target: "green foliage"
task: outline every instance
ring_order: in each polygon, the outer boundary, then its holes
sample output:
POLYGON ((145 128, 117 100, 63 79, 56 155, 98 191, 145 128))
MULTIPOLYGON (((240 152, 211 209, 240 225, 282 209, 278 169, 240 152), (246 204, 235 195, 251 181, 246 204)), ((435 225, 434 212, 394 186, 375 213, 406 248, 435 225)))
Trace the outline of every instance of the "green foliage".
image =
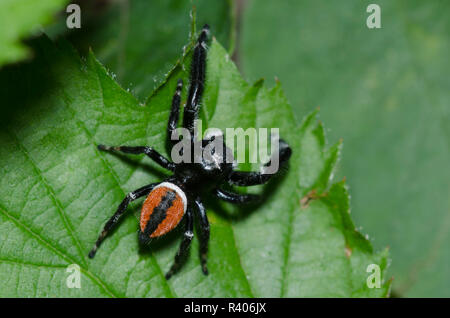
POLYGON ((57 10, 61 9, 66 0, 42 0, 38 1, 28 0, 0 0, 0 67, 4 64, 18 61, 27 57, 30 53, 26 47, 20 42, 23 38, 36 32, 42 24, 49 23, 53 15, 57 10))
POLYGON ((367 29, 366 24, 366 8, 373 1, 248 1, 242 24, 241 64, 245 75, 254 79, 265 76, 271 79, 276 75, 282 81, 297 117, 301 118, 305 112, 320 106, 323 119, 331 131, 330 140, 344 139, 346 144, 342 167, 338 174, 347 176, 351 188, 354 218, 374 240, 375 247, 381 248, 388 245, 393 259, 390 275, 394 275, 393 291, 402 296, 431 297, 450 296, 450 250, 445 242, 450 242, 450 168, 450 110, 449 106, 450 38, 449 1, 376 1, 381 8, 381 29, 367 29))
MULTIPOLYGON (((201 26, 206 23, 211 24, 212 32, 220 41, 232 49, 234 45, 234 39, 230 36, 233 22, 231 15, 231 0, 151 0, 132 0, 112 3, 100 9, 93 3, 88 2, 82 3, 83 24, 82 28, 68 34, 69 39, 81 52, 87 52, 90 47, 95 52, 97 57, 114 75, 119 83, 143 101, 161 82, 183 52, 183 48, 189 35, 191 18, 190 14, 196 16, 197 24, 201 26)), ((49 30, 54 37, 66 30, 64 21, 53 27, 49 30)))
POLYGON ((132 158, 98 152, 96 144, 151 145, 163 153, 170 101, 178 78, 188 79, 189 55, 175 66, 144 106, 134 96, 120 87, 91 53, 83 61, 65 41, 56 45, 44 37, 35 42, 36 59, 31 63, 9 67, 0 73, 0 94, 3 104, 12 106, 1 108, 0 149, 0 252, 0 296, 70 296, 163 297, 186 296, 194 297, 271 296, 387 296, 390 281, 384 281, 381 289, 368 289, 366 267, 373 262, 381 267, 383 278, 387 263, 386 252, 374 253, 370 244, 354 227, 349 215, 349 199, 345 182, 333 182, 333 174, 339 157, 340 143, 327 148, 322 124, 316 120, 316 113, 309 114, 299 126, 279 84, 271 89, 264 88, 262 80, 250 85, 243 80, 225 50, 213 39, 209 51, 207 81, 201 116, 209 127, 279 127, 281 136, 290 143, 294 151, 288 172, 268 185, 250 190, 265 193, 266 203, 250 208, 239 208, 209 200, 208 211, 211 223, 211 236, 209 259, 210 275, 206 277, 201 273, 198 259, 198 241, 194 240, 189 259, 180 272, 167 282, 162 275, 169 267, 179 243, 179 233, 173 233, 154 242, 151 248, 139 249, 137 237, 139 208, 142 201, 133 204, 128 215, 100 248, 95 259, 89 261, 87 254, 104 224, 128 191, 162 178, 167 174, 141 155, 132 158), (81 289, 66 288, 67 265, 76 263, 82 268, 81 289))

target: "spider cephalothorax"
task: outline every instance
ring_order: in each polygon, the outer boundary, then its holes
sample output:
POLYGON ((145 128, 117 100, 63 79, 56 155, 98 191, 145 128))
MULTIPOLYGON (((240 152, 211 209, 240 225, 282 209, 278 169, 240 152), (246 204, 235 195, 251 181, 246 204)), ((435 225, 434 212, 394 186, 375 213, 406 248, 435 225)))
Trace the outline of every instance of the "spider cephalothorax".
MULTIPOLYGON (((185 223, 185 230, 183 239, 176 255, 174 263, 166 275, 167 280, 178 270, 181 264, 182 257, 187 251, 194 235, 193 228, 194 210, 197 211, 202 237, 200 245, 201 263, 203 273, 207 275, 207 252, 210 230, 205 208, 201 200, 201 196, 209 192, 218 198, 233 203, 243 203, 258 200, 260 196, 249 194, 239 194, 220 189, 224 183, 241 186, 252 186, 266 183, 274 174, 264 170, 270 165, 270 161, 263 166, 261 172, 247 172, 234 170, 231 153, 220 136, 214 135, 197 142, 195 132, 195 121, 198 117, 199 110, 205 82, 206 61, 207 47, 206 43, 209 31, 209 26, 205 25, 201 32, 193 52, 190 74, 190 84, 187 101, 184 109, 183 126, 189 133, 189 139, 183 141, 193 145, 200 142, 201 150, 205 150, 213 143, 221 145, 205 155, 205 151, 200 152, 203 157, 197 158, 192 154, 188 160, 177 163, 170 161, 149 146, 119 146, 115 147, 99 145, 100 150, 121 152, 131 154, 145 154, 163 167, 171 171, 173 175, 160 183, 153 183, 142 187, 128 194, 119 206, 115 214, 109 219, 88 257, 93 258, 98 248, 111 229, 117 224, 130 202, 146 195, 141 212, 139 238, 140 242, 145 243, 152 238, 161 236, 172 230, 184 219, 185 223)), ((169 144, 173 147, 179 142, 170 137, 177 135, 177 130, 181 100, 181 94, 183 83, 179 80, 173 100, 168 125, 169 144)), ((280 165, 286 164, 291 155, 291 150, 285 141, 279 139, 279 150, 275 154, 279 160, 280 165)))

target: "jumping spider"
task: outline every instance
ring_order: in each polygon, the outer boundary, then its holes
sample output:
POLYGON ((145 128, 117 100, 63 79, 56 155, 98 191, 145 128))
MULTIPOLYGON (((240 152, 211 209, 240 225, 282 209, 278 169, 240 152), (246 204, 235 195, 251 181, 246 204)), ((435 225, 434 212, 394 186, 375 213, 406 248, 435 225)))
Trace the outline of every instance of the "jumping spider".
MULTIPOLYGON (((225 183, 241 186, 248 186, 265 184, 274 174, 265 173, 264 168, 269 167, 270 161, 263 166, 261 172, 234 171, 234 164, 224 157, 229 154, 229 150, 222 141, 226 154, 216 152, 212 154, 213 160, 205 160, 176 163, 170 161, 150 147, 144 146, 131 147, 127 146, 112 147, 103 145, 98 146, 99 150, 114 151, 130 154, 145 154, 161 166, 174 173, 162 182, 146 185, 128 194, 119 206, 116 212, 108 221, 89 254, 90 259, 94 257, 98 248, 109 232, 117 224, 130 202, 144 196, 148 196, 141 207, 139 241, 146 244, 150 239, 161 236, 174 229, 184 216, 185 222, 185 230, 183 238, 173 264, 165 276, 168 280, 180 267, 182 258, 187 251, 193 238, 194 210, 197 210, 200 227, 203 238, 200 244, 201 266, 204 274, 208 274, 207 265, 207 251, 210 232, 210 228, 205 208, 201 200, 201 196, 208 192, 220 199, 234 203, 244 203, 260 199, 258 195, 233 193, 219 188, 225 183)), ((183 125, 190 133, 191 138, 188 142, 195 143, 194 122, 198 117, 205 81, 207 46, 209 27, 205 24, 196 43, 193 54, 190 72, 190 84, 187 102, 184 109, 183 125)), ((178 122, 183 82, 179 79, 173 99, 167 130, 169 138, 176 133, 178 122)), ((286 164, 291 155, 291 150, 286 142, 280 140, 278 153, 280 165, 286 164)), ((215 140, 215 136, 201 140, 201 145, 205 147, 215 140)), ((169 142, 172 147, 176 144, 172 137, 169 142)))

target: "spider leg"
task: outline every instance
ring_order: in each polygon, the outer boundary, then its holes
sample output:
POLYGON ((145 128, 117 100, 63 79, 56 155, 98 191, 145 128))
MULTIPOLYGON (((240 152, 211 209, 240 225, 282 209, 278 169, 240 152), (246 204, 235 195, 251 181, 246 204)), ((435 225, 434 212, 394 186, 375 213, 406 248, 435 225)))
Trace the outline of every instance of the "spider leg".
POLYGON ((172 100, 172 105, 168 123, 167 132, 168 143, 172 145, 173 146, 178 140, 178 136, 176 133, 176 129, 178 124, 181 99, 181 94, 183 83, 184 82, 180 79, 179 78, 175 93, 172 100))
POLYGON ((231 192, 216 188, 214 191, 215 196, 225 201, 238 204, 258 201, 262 198, 258 195, 250 194, 239 194, 231 192))
POLYGON ((183 258, 189 250, 190 244, 194 236, 193 231, 193 218, 192 209, 189 207, 186 212, 186 219, 185 230, 183 238, 179 248, 175 256, 174 262, 170 269, 165 276, 166 279, 170 279, 173 274, 179 269, 182 263, 183 258))
POLYGON ((195 204, 197 208, 199 216, 201 233, 203 238, 200 241, 200 258, 201 262, 202 272, 206 275, 208 274, 207 263, 207 258, 208 246, 210 235, 210 227, 206 212, 206 210, 199 197, 195 199, 195 204))
POLYGON ((205 25, 200 34, 196 45, 194 49, 191 66, 190 75, 190 84, 187 102, 184 110, 183 127, 189 130, 192 139, 194 136, 194 127, 195 121, 198 117, 198 113, 200 108, 200 102, 204 89, 206 66, 206 58, 207 52, 206 47, 206 43, 209 31, 209 26, 205 25))
MULTIPOLYGON (((274 176, 278 174, 281 169, 280 169, 275 173, 265 173, 266 168, 270 166, 272 159, 263 166, 261 172, 234 171, 233 171, 228 178, 228 182, 231 184, 241 186, 250 186, 263 184, 267 182, 274 176)), ((292 153, 291 149, 287 143, 281 139, 279 141, 279 150, 278 154, 279 158, 279 166, 280 168, 287 163, 292 153)))
POLYGON ((104 227, 93 248, 89 253, 89 258, 93 258, 95 255, 97 250, 105 238, 118 222, 120 218, 124 213, 128 205, 133 201, 141 197, 149 194, 150 192, 158 183, 153 183, 140 188, 132 192, 128 193, 123 201, 122 201, 114 215, 108 220, 104 227))
POLYGON ((133 147, 127 146, 112 146, 98 145, 98 150, 109 151, 116 151, 128 154, 145 154, 154 161, 161 166, 171 171, 174 171, 176 165, 170 161, 152 148, 147 146, 137 146, 133 147))

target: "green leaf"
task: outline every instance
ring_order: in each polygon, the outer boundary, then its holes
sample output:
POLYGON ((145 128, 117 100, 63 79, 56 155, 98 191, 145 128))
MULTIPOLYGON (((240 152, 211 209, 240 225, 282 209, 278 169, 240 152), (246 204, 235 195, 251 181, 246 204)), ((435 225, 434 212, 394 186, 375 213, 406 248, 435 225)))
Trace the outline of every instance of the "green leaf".
POLYGON ((4 64, 18 61, 29 56, 31 52, 20 42, 23 38, 32 34, 39 30, 42 24, 46 24, 50 22, 53 14, 62 8, 63 4, 67 2, 66 0, 44 0, 40 1, 24 0, 0 0, 0 67, 4 64))
POLYGON ((390 246, 393 264, 389 274, 394 276, 393 290, 399 296, 432 297, 450 296, 450 250, 445 242, 450 242, 450 168, 450 110, 449 106, 450 94, 448 75, 450 71, 448 54, 450 47, 448 12, 450 8, 448 1, 376 1, 381 8, 381 29, 366 28, 367 6, 373 1, 351 1, 339 2, 319 1, 302 1, 276 2, 264 1, 249 1, 243 19, 241 64, 246 75, 254 79, 265 76, 271 79, 276 75, 283 83, 296 116, 300 119, 305 112, 320 106, 322 118, 331 131, 330 140, 344 139, 346 146, 340 176, 347 175, 351 189, 354 221, 373 237, 376 249, 390 246))
MULTIPOLYGON (((190 34, 190 16, 194 15, 198 25, 211 24, 213 34, 231 49, 235 46, 231 31, 234 26, 232 15, 232 1, 226 0, 194 0, 190 1, 182 0, 132 0, 112 3, 101 12, 95 3, 88 2, 81 4, 81 8, 83 16, 83 27, 69 34, 70 41, 83 52, 87 52, 90 47, 95 52, 97 57, 116 78, 119 83, 142 100, 148 97, 165 77, 182 53, 190 34)), ((62 30, 66 30, 65 22, 61 21, 60 26, 52 26, 52 34, 60 34, 62 30)))
POLYGON ((93 260, 88 259, 87 255, 105 222, 114 212, 126 193, 148 183, 161 180, 167 173, 142 156, 128 157, 99 152, 95 146, 99 143, 114 145, 150 145, 165 154, 166 123, 169 115, 170 103, 178 78, 188 79, 189 55, 173 68, 167 78, 148 100, 145 106, 117 84, 91 53, 86 60, 80 59, 71 47, 64 43, 54 44, 44 37, 36 43, 37 56, 34 62, 9 68, 0 73, 0 94, 4 103, 14 105, 7 113, 2 109, 3 122, 0 131, 0 243, 0 296, 167 297, 241 297, 264 296, 282 297, 319 296, 387 296, 390 282, 385 280, 387 252, 374 253, 369 242, 356 231, 349 215, 349 198, 344 181, 333 183, 332 176, 339 156, 340 144, 327 148, 322 124, 316 120, 316 112, 309 115, 298 126, 279 83, 272 89, 264 88, 262 80, 250 85, 244 81, 225 50, 213 39, 209 47, 207 81, 201 116, 208 127, 279 128, 281 136, 291 144, 293 151, 289 170, 268 185, 248 190, 263 193, 267 200, 260 206, 241 208, 208 200, 207 205, 211 228, 208 277, 201 273, 198 255, 198 243, 195 239, 185 266, 168 282, 163 275, 169 268, 179 243, 180 230, 154 242, 149 249, 139 248, 137 235, 140 201, 133 204, 127 217, 122 219, 118 228, 106 239, 93 260), (368 264, 379 264, 383 282, 381 288, 369 289, 366 284, 368 264), (81 269, 81 289, 68 289, 66 284, 68 264, 78 264, 81 269))

